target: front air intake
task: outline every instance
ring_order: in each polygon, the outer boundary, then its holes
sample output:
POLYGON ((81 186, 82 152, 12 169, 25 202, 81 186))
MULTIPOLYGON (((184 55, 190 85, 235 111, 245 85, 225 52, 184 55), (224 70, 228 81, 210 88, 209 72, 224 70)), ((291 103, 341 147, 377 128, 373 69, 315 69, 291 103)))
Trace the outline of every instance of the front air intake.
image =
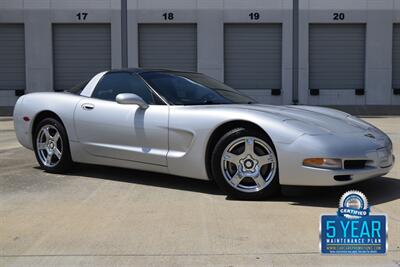
POLYGON ((344 169, 361 169, 365 168, 366 162, 366 160, 345 160, 344 163, 344 169))
POLYGON ((348 181, 352 180, 351 175, 336 175, 335 177, 334 175, 334 180, 342 182, 347 181, 348 181))

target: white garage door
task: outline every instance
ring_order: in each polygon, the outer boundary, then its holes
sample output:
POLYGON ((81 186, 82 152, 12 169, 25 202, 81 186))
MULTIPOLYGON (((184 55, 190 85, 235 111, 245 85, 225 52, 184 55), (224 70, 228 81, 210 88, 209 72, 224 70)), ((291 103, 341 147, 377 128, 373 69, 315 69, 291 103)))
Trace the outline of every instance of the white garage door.
POLYGON ((145 68, 164 68, 191 71, 197 71, 197 32, 195 24, 139 24, 139 66, 145 68))
POLYGON ((227 84, 237 89, 281 89, 282 69, 282 28, 281 24, 225 24, 224 31, 224 79, 227 84))
POLYGON ((82 81, 90 78, 97 73, 111 68, 111 29, 109 24, 53 24, 53 53, 54 75, 54 90, 65 90, 70 88, 82 81))
POLYGON ((309 89, 364 89, 365 63, 365 33, 366 29, 364 24, 310 24, 309 33, 309 89))
POLYGON ((392 64, 392 87, 395 89, 400 89, 400 24, 394 24, 393 33, 393 43, 392 64))
POLYGON ((0 90, 25 90, 25 59, 24 28, 24 24, 0 24, 0 90))

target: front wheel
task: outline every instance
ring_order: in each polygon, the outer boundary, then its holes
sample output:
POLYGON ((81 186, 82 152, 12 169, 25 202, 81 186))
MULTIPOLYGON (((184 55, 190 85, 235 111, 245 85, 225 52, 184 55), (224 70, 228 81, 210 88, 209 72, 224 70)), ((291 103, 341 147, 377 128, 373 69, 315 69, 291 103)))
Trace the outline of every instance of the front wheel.
POLYGON ((222 190, 230 196, 235 198, 252 200, 269 198, 280 191, 279 180, 278 162, 275 149, 270 139, 263 133, 259 131, 241 128, 237 128, 226 133, 219 141, 216 145, 212 155, 211 163, 213 177, 222 190))
POLYGON ((62 173, 67 171, 72 167, 72 162, 70 152, 68 139, 66 131, 64 127, 58 120, 51 118, 46 118, 39 122, 36 128, 34 133, 33 144, 35 153, 37 160, 43 170, 54 173, 62 173))

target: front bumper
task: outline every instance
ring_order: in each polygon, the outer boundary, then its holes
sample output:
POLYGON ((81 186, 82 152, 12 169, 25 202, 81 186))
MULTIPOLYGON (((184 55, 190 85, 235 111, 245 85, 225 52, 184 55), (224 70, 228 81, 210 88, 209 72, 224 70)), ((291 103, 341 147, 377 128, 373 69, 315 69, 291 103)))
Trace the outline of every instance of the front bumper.
POLYGON ((393 165, 384 168, 376 167, 367 167, 363 169, 352 169, 330 170, 314 168, 306 167, 302 166, 302 169, 298 171, 298 176, 303 178, 295 180, 298 182, 290 182, 291 185, 316 186, 337 186, 355 183, 372 178, 382 176, 388 173, 392 169, 393 165), (339 180, 344 179, 346 180, 339 180))
POLYGON ((390 148, 385 146, 390 144, 390 139, 382 143, 372 141, 367 137, 361 135, 355 136, 346 135, 338 136, 329 135, 313 136, 304 135, 291 144, 285 144, 279 145, 278 154, 279 163, 280 183, 284 185, 313 186, 337 186, 355 183, 367 179, 381 176, 386 174, 392 169, 395 159, 390 148), (365 167, 357 169, 338 169, 332 170, 303 166, 302 162, 306 158, 311 158, 314 157, 339 158, 345 160, 366 160, 367 163, 365 167), (388 151, 385 155, 382 155, 382 150, 388 151))

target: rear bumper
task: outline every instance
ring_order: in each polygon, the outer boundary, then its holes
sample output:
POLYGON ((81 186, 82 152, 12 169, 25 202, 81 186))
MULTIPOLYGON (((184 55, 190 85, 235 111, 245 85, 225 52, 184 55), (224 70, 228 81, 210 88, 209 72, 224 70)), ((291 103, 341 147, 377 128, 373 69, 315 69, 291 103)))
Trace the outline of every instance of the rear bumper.
POLYGON ((14 108, 13 117, 15 133, 20 144, 29 149, 33 149, 31 130, 31 128, 32 120, 28 121, 28 122, 23 120, 23 111, 22 113, 24 96, 21 96, 18 100, 14 108))

